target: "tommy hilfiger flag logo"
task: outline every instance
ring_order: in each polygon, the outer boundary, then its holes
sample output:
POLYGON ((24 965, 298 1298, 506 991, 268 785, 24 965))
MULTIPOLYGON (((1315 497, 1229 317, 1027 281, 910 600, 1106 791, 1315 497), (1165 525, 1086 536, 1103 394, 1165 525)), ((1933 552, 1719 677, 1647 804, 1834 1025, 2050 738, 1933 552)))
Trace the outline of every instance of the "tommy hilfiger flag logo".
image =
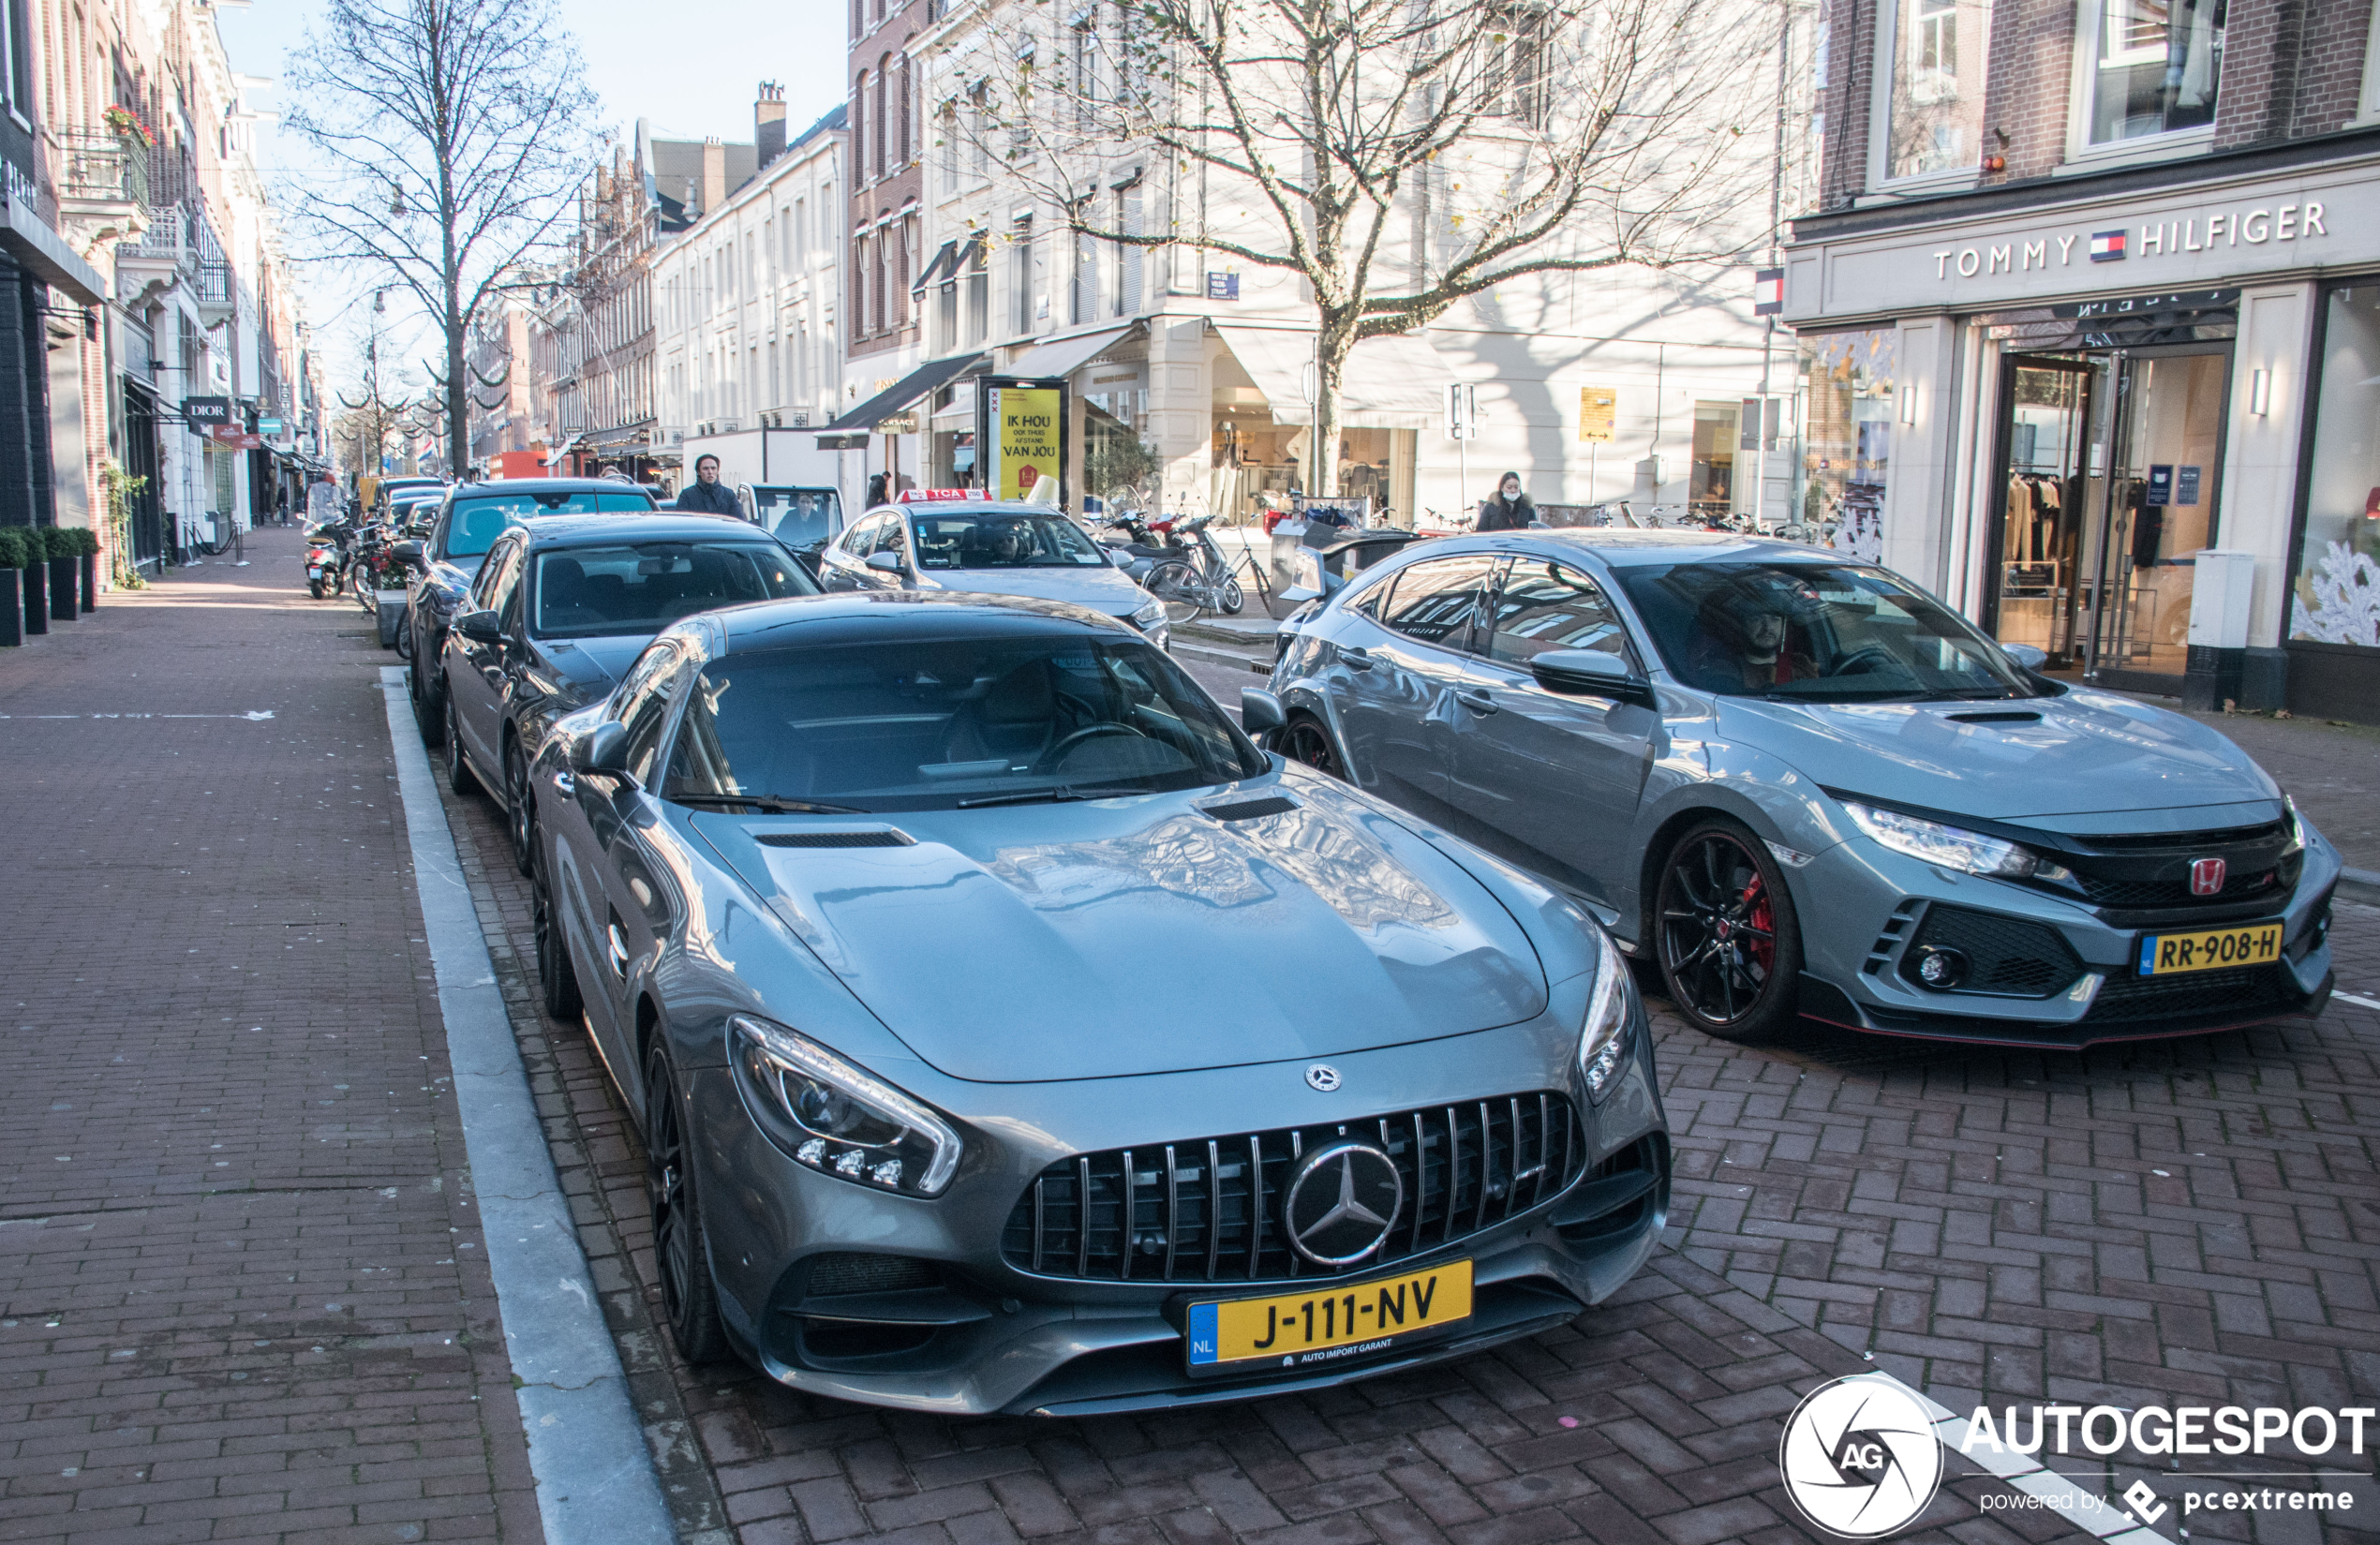
POLYGON ((2126 257, 2126 230, 2121 229, 2091 233, 2090 244, 2090 260, 2094 262, 2101 262, 2123 260, 2126 257))

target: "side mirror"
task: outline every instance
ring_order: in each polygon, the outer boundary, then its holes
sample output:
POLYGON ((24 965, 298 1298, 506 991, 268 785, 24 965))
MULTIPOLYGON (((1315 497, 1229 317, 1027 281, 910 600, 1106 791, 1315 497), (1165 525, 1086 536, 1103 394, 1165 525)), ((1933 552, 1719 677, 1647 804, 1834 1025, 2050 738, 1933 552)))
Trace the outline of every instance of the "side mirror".
POLYGON ((881 551, 871 554, 865 561, 865 567, 877 572, 898 575, 903 572, 902 565, 899 556, 893 553, 881 551))
POLYGON ((2032 646, 2020 644, 2003 645, 2003 651, 2011 661, 2020 668, 2029 671, 2040 671, 2047 662, 2046 651, 2032 646))
POLYGON ((1243 730, 1252 737, 1265 733, 1282 728, 1286 725, 1286 712, 1278 697, 1268 690, 1245 686, 1241 694, 1241 718, 1243 730))
POLYGON ((464 612, 457 616, 453 625, 454 631, 465 638, 483 643, 493 643, 501 640, 501 631, 497 613, 487 608, 464 612))
POLYGON ((1110 566, 1120 569, 1128 569, 1134 560, 1132 556, 1121 548, 1113 547, 1101 547, 1110 566))
POLYGON ((574 770, 580 773, 627 779, 627 738, 624 728, 617 721, 604 721, 583 735, 573 749, 572 760, 574 770))
POLYGON ((424 567, 423 543, 417 540, 408 540, 394 542, 390 549, 392 558, 398 563, 416 568, 424 567))
POLYGON ((1545 650, 1530 658, 1529 665, 1536 681, 1546 691, 1566 695, 1600 695, 1650 706, 1655 702, 1649 681, 1632 674, 1623 657, 1597 651, 1570 649, 1545 650))

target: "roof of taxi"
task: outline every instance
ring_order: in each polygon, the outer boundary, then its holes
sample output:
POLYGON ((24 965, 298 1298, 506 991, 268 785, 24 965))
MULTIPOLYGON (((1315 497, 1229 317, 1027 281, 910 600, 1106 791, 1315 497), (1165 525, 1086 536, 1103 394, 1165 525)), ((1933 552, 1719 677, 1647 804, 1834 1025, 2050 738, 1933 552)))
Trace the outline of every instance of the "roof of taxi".
POLYGON ((614 544, 625 542, 683 541, 739 542, 777 546, 774 537, 758 526, 732 515, 659 511, 647 513, 630 512, 617 513, 583 513, 531 517, 519 523, 533 546, 541 550, 565 546, 614 544))
POLYGON ((714 612, 709 617, 725 627, 728 652, 978 637, 1028 637, 1096 633, 1122 641, 1142 636, 1106 615, 1064 602, 959 592, 862 591, 751 602, 714 612))

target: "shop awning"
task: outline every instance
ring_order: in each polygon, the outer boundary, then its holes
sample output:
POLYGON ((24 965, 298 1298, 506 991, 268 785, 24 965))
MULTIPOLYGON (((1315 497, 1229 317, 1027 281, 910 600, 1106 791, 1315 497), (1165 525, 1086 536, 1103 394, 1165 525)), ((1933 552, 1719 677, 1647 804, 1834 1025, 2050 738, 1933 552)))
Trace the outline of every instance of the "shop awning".
POLYGON ((877 423, 904 411, 925 396, 989 362, 983 353, 969 353, 930 363, 885 391, 868 398, 824 427, 825 432, 872 431, 877 423))
MULTIPOLYGON (((1344 370, 1338 417, 1342 428, 1432 429, 1442 423, 1444 388, 1452 374, 1424 339, 1398 334, 1357 343, 1344 370)), ((1237 360, 1268 400, 1275 423, 1311 424, 1314 415, 1306 394, 1305 373, 1313 358, 1314 334, 1307 331, 1218 323, 1215 327, 1237 360)))
POLYGON ((1018 358, 1006 373, 1028 378, 1056 378, 1069 375, 1136 330, 1133 326, 1098 331, 1058 339, 1033 347, 1018 358))

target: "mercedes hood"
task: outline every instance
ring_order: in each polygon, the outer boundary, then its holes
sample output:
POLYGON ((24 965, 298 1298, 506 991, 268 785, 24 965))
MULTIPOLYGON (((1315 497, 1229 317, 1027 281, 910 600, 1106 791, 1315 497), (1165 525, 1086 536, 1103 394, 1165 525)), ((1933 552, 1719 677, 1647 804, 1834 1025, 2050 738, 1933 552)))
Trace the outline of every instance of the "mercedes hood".
POLYGON ((1281 812, 1227 821, 1204 808, 1277 795, 1271 781, 1245 792, 1205 790, 1105 800, 837 820, 694 814, 690 823, 859 1000, 924 1061, 951 1077, 994 1083, 1108 1077, 1322 1057, 1469 1032, 1533 1018, 1547 1005, 1545 975, 1527 935, 1508 911, 1458 863, 1395 821, 1344 795, 1301 790, 1281 812), (822 833, 899 832, 885 846, 814 846, 822 833))
POLYGON ((1949 813, 2075 831, 2112 828, 2075 818, 2171 811, 2193 827, 2269 818, 2270 812, 2220 812, 2216 807, 2277 803, 2282 791, 2250 757, 2222 735, 2192 719, 2112 694, 2075 690, 2059 696, 2001 701, 1900 704, 1818 705, 1720 698, 1718 721, 1724 740, 1776 756, 1820 785, 1949 813))
POLYGON ((928 571, 919 580, 919 588, 1064 602, 1119 617, 1127 617, 1152 599, 1131 577, 1104 562, 1096 566, 928 571))

